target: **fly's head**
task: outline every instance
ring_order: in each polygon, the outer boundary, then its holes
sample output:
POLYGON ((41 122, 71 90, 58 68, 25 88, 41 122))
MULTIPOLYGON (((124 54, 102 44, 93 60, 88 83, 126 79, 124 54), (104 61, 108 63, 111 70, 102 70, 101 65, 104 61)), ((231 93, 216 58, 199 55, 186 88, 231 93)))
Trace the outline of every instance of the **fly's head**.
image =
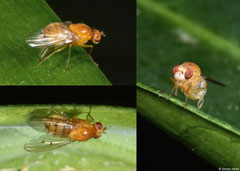
POLYGON ((94 126, 96 130, 96 136, 93 138, 97 138, 96 139, 100 137, 102 134, 103 133, 105 133, 106 127, 103 127, 101 123, 100 122, 96 122, 94 125, 94 126))
POLYGON ((193 72, 191 68, 190 67, 186 67, 182 65, 177 65, 173 68, 172 72, 174 77, 176 81, 186 81, 190 79, 191 77, 192 79, 193 73, 193 72))
POLYGON ((101 37, 105 37, 105 35, 102 31, 100 32, 99 30, 95 29, 91 30, 93 31, 93 34, 91 40, 93 44, 97 44, 100 43, 101 39, 101 37))

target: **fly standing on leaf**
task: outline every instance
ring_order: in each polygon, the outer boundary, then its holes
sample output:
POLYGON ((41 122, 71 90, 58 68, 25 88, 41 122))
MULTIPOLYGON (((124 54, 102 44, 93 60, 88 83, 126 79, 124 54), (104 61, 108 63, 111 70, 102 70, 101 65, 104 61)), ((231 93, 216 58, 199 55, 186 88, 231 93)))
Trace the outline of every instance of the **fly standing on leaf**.
POLYGON ((172 71, 173 75, 174 76, 170 78, 173 84, 173 87, 172 91, 168 97, 169 98, 175 90, 175 96, 177 96, 177 91, 179 87, 184 94, 185 96, 185 109, 187 105, 187 99, 198 100, 197 106, 199 110, 201 108, 204 102, 204 97, 207 91, 207 84, 206 80, 222 86, 226 86, 225 85, 219 82, 208 77, 202 75, 199 66, 191 62, 185 62, 184 64, 178 65, 175 66, 172 71))
MULTIPOLYGON (((74 46, 80 46, 84 48, 90 48, 89 55, 91 54, 94 45, 86 44, 90 39, 93 44, 98 44, 100 41, 102 36, 105 36, 105 34, 96 29, 91 29, 88 25, 81 23, 73 24, 70 22, 56 22, 48 25, 34 36, 30 37, 26 42, 27 42, 29 46, 34 47, 41 48, 40 56, 40 60, 39 64, 34 67, 37 67, 43 62, 54 54, 59 52, 66 48, 68 45, 69 47, 69 52, 67 62, 64 71, 67 69, 71 54, 71 47, 74 46)), ((90 55, 91 60, 97 65, 93 60, 90 55)))
MULTIPOLYGON (((76 141, 86 141, 92 138, 98 139, 106 129, 100 122, 94 122, 93 118, 90 114, 92 106, 87 115, 87 119, 78 119, 75 115, 72 119, 65 116, 57 110, 53 109, 52 110, 55 114, 49 116, 45 118, 35 118, 30 120, 29 125, 36 130, 41 132, 45 132, 46 135, 41 136, 36 139, 33 139, 26 143, 24 147, 25 150, 31 152, 42 152, 51 150, 67 145, 76 141)), ((76 112, 76 107, 75 110, 76 112)))

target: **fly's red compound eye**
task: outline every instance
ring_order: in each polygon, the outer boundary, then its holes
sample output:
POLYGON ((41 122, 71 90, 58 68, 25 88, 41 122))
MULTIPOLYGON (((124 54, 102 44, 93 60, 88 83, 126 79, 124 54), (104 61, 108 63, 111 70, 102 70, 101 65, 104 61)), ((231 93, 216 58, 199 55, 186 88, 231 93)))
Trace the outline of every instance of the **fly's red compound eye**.
POLYGON ((100 122, 96 122, 95 125, 96 130, 102 130, 102 124, 100 122))
POLYGON ((188 67, 185 73, 185 79, 190 79, 192 77, 193 73, 191 69, 189 68, 188 67))
POLYGON ((174 76, 177 71, 179 67, 179 65, 177 65, 173 68, 172 72, 174 76))

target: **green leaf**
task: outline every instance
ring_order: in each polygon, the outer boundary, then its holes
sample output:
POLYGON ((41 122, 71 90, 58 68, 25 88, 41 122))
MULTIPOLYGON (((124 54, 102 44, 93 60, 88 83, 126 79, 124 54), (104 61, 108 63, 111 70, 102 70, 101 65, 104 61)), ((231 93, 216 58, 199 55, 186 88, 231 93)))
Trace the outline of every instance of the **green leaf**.
POLYGON ((138 111, 146 118, 154 123, 160 127, 170 135, 186 145, 189 149, 193 151, 198 155, 204 158, 215 166, 217 167, 238 168, 240 167, 240 130, 237 129, 228 124, 213 117, 204 112, 199 110, 192 106, 188 106, 187 109, 184 109, 184 102, 181 101, 175 98, 171 98, 167 101, 168 94, 162 93, 155 89, 140 83, 138 83, 137 94, 137 107, 138 111))
POLYGON ((17 3, 15 0, 10 0, 1 2, 0 11, 1 26, 0 31, 1 42, 0 47, 1 54, 0 61, 0 79, 1 85, 110 85, 110 83, 104 75, 99 69, 91 60, 86 51, 80 47, 73 47, 71 52, 71 57, 68 69, 65 73, 63 70, 65 67, 68 55, 68 50, 67 48, 61 52, 57 53, 41 64, 37 69, 33 67, 38 64, 38 58, 39 50, 31 47, 26 44, 25 41, 29 36, 43 28, 50 23, 55 22, 60 20, 47 4, 44 0, 33 1, 31 0, 25 0, 17 3))
MULTIPOLYGON (((28 152, 23 149, 24 144, 31 139, 41 136, 43 133, 37 131, 26 125, 28 120, 33 116, 40 115, 46 115, 50 114, 50 106, 41 106, 0 106, 0 113, 1 117, 0 122, 0 137, 1 141, 0 146, 0 168, 10 168, 14 169, 27 168, 30 170, 59 170, 70 167, 79 170, 136 170, 136 110, 132 108, 104 106, 92 106, 91 116, 97 121, 100 121, 104 127, 107 127, 106 134, 104 134, 98 139, 91 139, 85 142, 77 142, 58 149, 47 152, 33 153, 28 152)), ((73 115, 75 111, 73 105, 54 105, 53 108, 59 111, 64 111, 69 117, 73 115)), ((89 106, 76 105, 77 109, 78 115, 79 118, 86 118, 86 114, 83 114, 89 111, 89 106)))
POLYGON ((185 144, 189 148, 198 148, 198 152, 193 151, 205 158, 214 165, 218 167, 228 166, 231 167, 240 165, 240 161, 228 152, 233 152, 238 145, 239 139, 240 119, 239 114, 240 106, 240 91, 239 87, 240 77, 240 50, 239 43, 240 39, 239 35, 240 33, 238 21, 240 19, 237 8, 240 2, 234 0, 230 3, 223 0, 213 1, 205 1, 197 0, 193 3, 189 0, 174 0, 170 1, 164 0, 152 0, 148 1, 142 0, 138 0, 137 15, 137 80, 140 82, 161 92, 162 96, 166 97, 165 93, 169 94, 172 87, 170 81, 172 74, 172 68, 184 62, 193 62, 200 66, 203 74, 227 85, 225 88, 214 84, 208 83, 208 88, 204 103, 201 109, 205 114, 203 119, 207 122, 207 117, 211 117, 211 128, 209 133, 204 129, 208 127, 206 124, 202 129, 198 129, 201 123, 196 106, 197 101, 188 100, 188 108, 191 112, 182 109, 185 97, 180 91, 177 98, 182 101, 170 99, 170 101, 176 103, 182 107, 177 107, 164 99, 145 91, 147 89, 138 88, 138 108, 141 108, 141 114, 146 117, 151 117, 154 123, 153 115, 158 111, 157 117, 165 117, 168 113, 169 117, 164 118, 164 122, 171 122, 171 117, 177 119, 166 127, 162 122, 156 121, 159 127, 164 127, 166 131, 172 133, 170 127, 176 128, 175 122, 179 119, 178 124, 188 129, 187 121, 175 116, 173 112, 182 113, 184 118, 192 115, 199 120, 193 123, 190 119, 189 127, 196 126, 196 132, 191 130, 187 137, 179 136, 185 129, 180 129, 178 135, 175 131, 174 137, 185 144), (218 126, 226 132, 221 134, 213 128, 215 124, 215 119, 219 122, 227 123, 228 127, 232 127, 235 131, 232 139, 232 132, 226 131, 223 123, 218 126), (214 136, 218 134, 216 138, 220 144, 218 150, 214 147, 214 141, 208 137, 214 136), (152 106, 154 100, 159 105, 161 104, 165 108, 158 108, 156 104, 152 106), (205 155, 211 152, 211 159, 205 155), (194 140, 202 142, 207 141, 202 145, 194 140), (221 151, 225 155, 219 155, 221 151), (223 141, 227 145, 222 145, 223 141), (162 114, 166 111, 167 114, 162 114), (148 103, 146 99, 149 99, 148 103))

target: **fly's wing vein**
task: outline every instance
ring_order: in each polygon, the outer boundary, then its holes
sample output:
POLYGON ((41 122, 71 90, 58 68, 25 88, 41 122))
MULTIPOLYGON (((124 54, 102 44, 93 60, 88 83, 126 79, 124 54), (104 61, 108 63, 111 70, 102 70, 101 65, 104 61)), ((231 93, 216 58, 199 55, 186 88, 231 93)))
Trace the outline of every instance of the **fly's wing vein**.
POLYGON ((70 143, 72 143, 71 139, 67 138, 62 138, 54 137, 50 135, 44 135, 34 139, 33 139, 26 143, 24 147, 25 150, 31 152, 41 152, 48 151, 62 147, 69 144, 70 143))
POLYGON ((52 32, 48 34, 44 33, 44 30, 42 30, 34 34, 36 35, 32 36, 28 39, 26 41, 27 44, 32 47, 43 48, 55 47, 60 46, 71 43, 73 39, 73 37, 76 37, 76 35, 71 32, 70 31, 65 23, 62 23, 66 26, 65 27, 61 27, 61 32, 52 32))

